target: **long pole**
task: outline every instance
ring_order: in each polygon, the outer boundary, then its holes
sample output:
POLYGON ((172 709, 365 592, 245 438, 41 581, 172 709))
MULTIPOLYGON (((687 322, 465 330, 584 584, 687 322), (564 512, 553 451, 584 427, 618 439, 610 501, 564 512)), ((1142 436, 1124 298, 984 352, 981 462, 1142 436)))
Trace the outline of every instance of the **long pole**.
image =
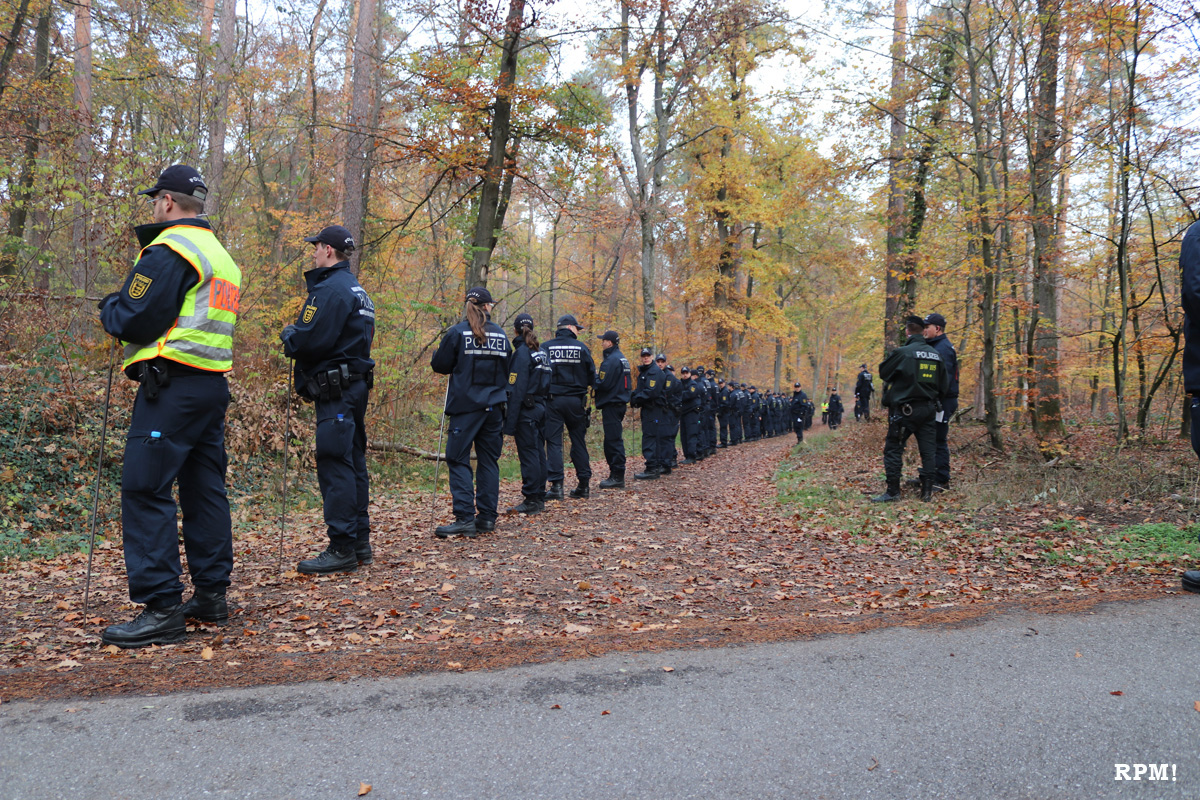
POLYGON ((442 408, 441 420, 439 428, 439 438, 435 462, 435 472, 430 501, 430 525, 432 526, 436 519, 436 512, 435 503, 437 492, 437 483, 439 474, 440 464, 443 457, 442 450, 442 446, 444 427, 446 415, 445 410, 446 404, 448 400, 448 396, 450 381, 450 376, 448 376, 442 408))
POLYGON ((286 404, 283 466, 283 477, 278 554, 278 569, 282 574, 283 568, 283 558, 284 536, 286 526, 287 508, 288 468, 290 444, 291 381, 293 372, 292 359, 288 358, 288 370, 285 382, 285 400, 286 404))
POLYGON ((85 580, 85 591, 83 617, 85 625, 90 607, 90 584, 93 566, 94 546, 97 525, 98 507, 101 490, 102 469, 110 410, 111 392, 118 343, 114 341, 110 354, 101 436, 100 440, 90 527, 88 558, 85 580))

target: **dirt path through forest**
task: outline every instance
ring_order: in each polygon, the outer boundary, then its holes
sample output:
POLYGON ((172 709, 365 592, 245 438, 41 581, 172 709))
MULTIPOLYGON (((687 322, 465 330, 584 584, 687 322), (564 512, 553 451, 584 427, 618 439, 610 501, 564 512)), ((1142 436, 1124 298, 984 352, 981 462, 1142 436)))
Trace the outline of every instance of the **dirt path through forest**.
MULTIPOLYGON (((98 550, 89 620, 81 618, 84 557, 77 555, 26 564, 0 576, 4 613, 0 625, 0 696, 4 699, 123 693, 390 675, 423 670, 472 669, 595 655, 616 650, 716 646, 896 625, 955 622, 979 617, 1015 600, 1030 608, 1073 610, 1104 600, 1161 596, 1170 581, 1145 581, 1118 574, 1080 578, 1078 587, 1057 585, 1072 573, 1038 576, 1015 555, 1000 565, 985 546, 937 544, 920 533, 934 523, 915 515, 870 540, 824 518, 825 510, 780 511, 774 475, 795 441, 788 435, 719 451, 715 456, 656 481, 631 480, 642 459, 631 459, 626 491, 593 491, 591 500, 549 503, 547 513, 530 518, 503 514, 496 532, 473 540, 437 541, 431 534, 428 493, 413 492, 391 497, 373 511, 376 563, 353 574, 313 578, 293 572, 294 563, 324 546, 319 515, 310 515, 294 528, 282 574, 278 573, 278 529, 270 525, 236 537, 233 600, 237 608, 227 627, 199 626, 179 645, 130 651, 98 647, 99 630, 134 613, 127 600, 119 546, 98 550)), ((838 442, 810 459, 815 470, 833 475, 844 454, 838 442)), ((501 509, 519 502, 519 484, 502 486, 501 509)), ((449 499, 443 495, 436 506, 448 517, 449 499)))

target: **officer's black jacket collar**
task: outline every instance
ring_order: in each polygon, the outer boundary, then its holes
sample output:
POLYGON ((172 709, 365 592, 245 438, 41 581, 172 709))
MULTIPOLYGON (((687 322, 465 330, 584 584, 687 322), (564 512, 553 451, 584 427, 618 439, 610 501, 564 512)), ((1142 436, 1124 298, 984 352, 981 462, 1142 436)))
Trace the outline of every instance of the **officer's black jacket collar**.
POLYGON ((558 328, 556 331, 556 338, 567 337, 574 338, 578 338, 574 332, 567 328, 558 328))
POLYGON ((151 223, 137 226, 133 229, 141 247, 145 248, 165 230, 172 227, 181 226, 197 227, 212 231, 211 224, 206 220, 194 217, 174 220, 158 223, 151 223))
POLYGON ((928 342, 923 335, 910 335, 905 343, 905 345, 911 344, 916 342, 919 343, 928 343, 928 342))
POLYGON ((315 267, 304 272, 307 283, 319 283, 335 271, 341 269, 348 269, 350 265, 349 260, 342 260, 333 265, 326 267, 315 267))

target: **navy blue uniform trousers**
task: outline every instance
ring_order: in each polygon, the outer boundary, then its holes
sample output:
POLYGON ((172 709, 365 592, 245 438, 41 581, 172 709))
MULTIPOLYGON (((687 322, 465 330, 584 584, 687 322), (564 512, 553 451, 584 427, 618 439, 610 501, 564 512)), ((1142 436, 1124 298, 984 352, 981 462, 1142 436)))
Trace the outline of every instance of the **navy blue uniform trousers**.
POLYGON ((318 481, 323 501, 324 519, 331 545, 341 552, 369 543, 369 475, 366 463, 365 413, 369 391, 365 380, 349 383, 338 400, 316 400, 316 461, 318 481))
POLYGON ((626 457, 623 436, 623 421, 626 415, 626 405, 622 403, 613 403, 600 408, 604 436, 603 441, 603 450, 605 458, 611 472, 623 472, 625 468, 626 457))
POLYGON ((499 483, 498 461, 503 445, 503 415, 498 405, 475 411, 447 416, 446 460, 455 518, 460 521, 476 519, 495 520, 498 515, 499 483), (470 454, 473 445, 477 460, 476 473, 472 472, 470 454))
POLYGON ((700 424, 701 412, 697 410, 690 410, 682 413, 680 430, 682 447, 685 458, 695 459, 700 449, 700 424))
MULTIPOLYGON (((656 406, 641 407, 642 451, 646 471, 654 471, 664 466, 659 457, 660 453, 660 429, 663 425, 662 418, 662 409, 656 406)), ((1195 427, 1200 428, 1200 424, 1195 427)))
POLYGON ((661 423, 658 428, 659 451, 658 456, 660 466, 673 468, 677 465, 678 453, 675 442, 680 430, 680 420, 678 414, 668 409, 663 409, 659 412, 661 423))
MULTIPOLYGON (((517 409, 518 417, 514 436, 522 477, 522 494, 527 498, 539 501, 544 500, 546 492, 547 469, 543 430, 545 418, 544 401, 538 400, 532 408, 521 407, 517 409)), ((510 406, 510 413, 514 413, 510 406)))
POLYGON ((121 499, 124 551, 131 599, 136 603, 177 604, 182 600, 181 565, 173 486, 178 479, 179 505, 182 511, 182 536, 193 586, 198 589, 223 589, 229 585, 233 559, 230 510, 225 485, 227 461, 224 443, 225 417, 229 399, 228 385, 224 374, 174 376, 153 401, 147 399, 144 385, 137 392, 123 460, 121 499))
POLYGON ((948 398, 941 401, 943 412, 943 422, 936 422, 935 456, 936 460, 935 482, 948 487, 950 479, 950 455, 948 445, 948 439, 949 421, 957 410, 958 402, 957 398, 948 398))
POLYGON ((570 457, 580 482, 589 480, 592 474, 586 443, 586 433, 589 422, 585 407, 585 398, 581 395, 557 395, 549 399, 545 432, 547 444, 547 477, 550 482, 564 481, 563 434, 565 427, 570 439, 570 457))

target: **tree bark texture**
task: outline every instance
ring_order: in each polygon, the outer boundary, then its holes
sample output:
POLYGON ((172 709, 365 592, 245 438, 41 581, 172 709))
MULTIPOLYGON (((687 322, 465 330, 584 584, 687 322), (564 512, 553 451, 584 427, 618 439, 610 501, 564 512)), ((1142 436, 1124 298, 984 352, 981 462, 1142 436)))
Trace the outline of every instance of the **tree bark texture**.
POLYGON ((491 258, 502 222, 501 205, 507 206, 507 201, 503 199, 503 189, 506 181, 511 190, 513 155, 509 151, 512 117, 512 97, 515 84, 520 39, 524 26, 525 0, 510 0, 504 34, 495 101, 492 113, 489 135, 489 152, 483 176, 477 217, 474 232, 467 281, 468 286, 486 286, 491 258))

